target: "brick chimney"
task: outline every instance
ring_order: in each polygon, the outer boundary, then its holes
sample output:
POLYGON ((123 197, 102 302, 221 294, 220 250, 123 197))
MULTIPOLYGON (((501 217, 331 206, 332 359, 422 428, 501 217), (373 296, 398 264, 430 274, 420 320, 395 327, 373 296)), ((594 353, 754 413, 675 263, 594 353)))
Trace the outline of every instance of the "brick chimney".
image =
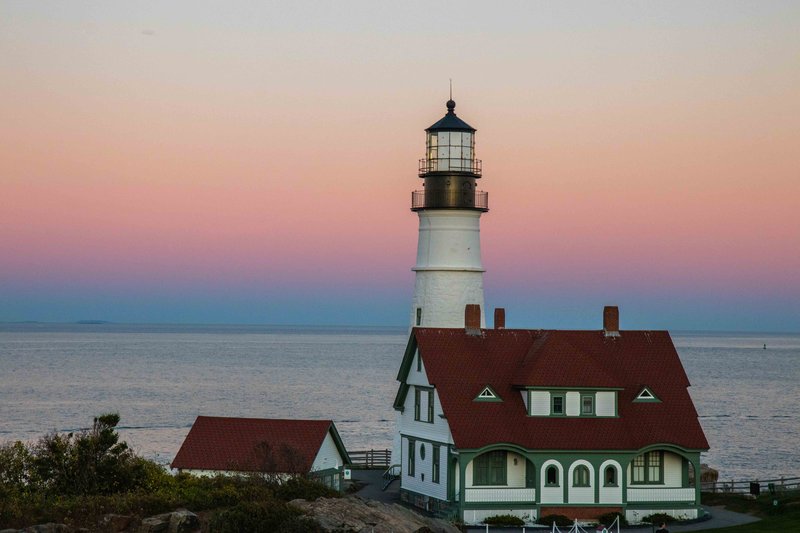
POLYGON ((619 310, 617 306, 605 306, 603 313, 603 328, 606 337, 616 337, 620 336, 619 327, 619 310))
POLYGON ((480 305, 476 304, 467 304, 465 307, 465 328, 469 334, 479 334, 481 329, 481 314, 480 305))
POLYGON ((505 308, 495 308, 494 313, 494 329, 505 329, 505 308))

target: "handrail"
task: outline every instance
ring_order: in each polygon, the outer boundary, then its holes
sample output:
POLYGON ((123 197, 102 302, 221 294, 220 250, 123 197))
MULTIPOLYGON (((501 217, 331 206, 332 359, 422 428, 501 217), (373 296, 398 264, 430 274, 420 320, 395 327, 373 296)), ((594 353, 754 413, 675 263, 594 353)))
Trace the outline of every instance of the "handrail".
POLYGON ((351 461, 351 466, 361 468, 370 469, 378 467, 388 467, 391 463, 391 450, 387 449, 378 450, 370 449, 371 450, 348 451, 351 461))
POLYGON ((482 160, 478 159, 448 158, 440 158, 428 159, 424 158, 419 160, 419 176, 432 172, 466 172, 480 176, 482 172, 482 160), (440 164, 440 161, 447 161, 447 168, 441 168, 446 165, 440 164))
POLYGON ((800 477, 782 477, 775 479, 758 480, 724 481, 701 481, 700 486, 702 491, 709 492, 751 492, 751 484, 759 484, 759 491, 762 486, 768 486, 771 490, 800 489, 800 477))
POLYGON ((392 482, 400 477, 401 465, 397 464, 393 464, 384 472, 382 476, 383 480, 382 487, 382 491, 385 491, 386 489, 392 482))

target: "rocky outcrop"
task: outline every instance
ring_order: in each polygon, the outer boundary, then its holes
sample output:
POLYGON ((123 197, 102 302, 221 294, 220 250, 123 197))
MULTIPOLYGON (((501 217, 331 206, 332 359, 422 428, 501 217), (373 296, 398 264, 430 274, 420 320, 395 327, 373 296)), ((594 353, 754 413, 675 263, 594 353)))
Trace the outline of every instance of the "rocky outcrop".
POLYGON ((52 523, 47 523, 45 524, 40 524, 28 527, 27 528, 18 530, 14 529, 5 529, 0 531, 0 533, 76 533, 89 531, 85 529, 77 529, 64 524, 52 523))
POLYGON ((111 514, 106 514, 99 525, 100 530, 105 533, 119 533, 127 530, 133 525, 136 520, 134 516, 129 515, 111 514))
MULTIPOLYGON (((97 526, 90 530, 105 533, 119 533, 126 532, 149 533, 192 533, 201 531, 201 525, 199 517, 195 514, 185 509, 179 509, 173 512, 166 513, 143 519, 139 524, 137 517, 129 515, 106 514, 97 526)), ((49 523, 31 526, 24 529, 8 529, 0 530, 0 533, 89 533, 89 529, 71 527, 64 524, 49 523)))
POLYGON ((190 533, 200 530, 200 522, 197 515, 185 509, 180 509, 170 513, 166 513, 143 519, 137 533, 190 533))
POLYGON ((300 499, 291 501, 291 505, 303 511, 320 524, 325 531, 361 533, 406 533, 429 532, 436 533, 459 533, 459 529, 444 521, 423 516, 397 504, 386 504, 372 500, 364 500, 356 496, 343 498, 321 498, 314 501, 309 501, 300 499))

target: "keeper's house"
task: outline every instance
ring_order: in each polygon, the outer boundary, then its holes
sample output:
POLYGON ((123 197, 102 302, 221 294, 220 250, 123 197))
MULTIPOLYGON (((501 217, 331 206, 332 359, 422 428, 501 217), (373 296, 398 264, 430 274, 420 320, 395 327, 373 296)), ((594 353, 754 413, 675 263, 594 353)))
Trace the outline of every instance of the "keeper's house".
POLYGON ((709 447, 688 392, 689 381, 667 331, 619 331, 618 308, 606 307, 603 330, 577 331, 504 329, 504 313, 499 308, 495 314, 495 329, 481 329, 479 308, 467 305, 465 328, 414 327, 397 377, 401 384, 393 407, 398 410, 402 468, 401 495, 406 502, 435 511, 448 511, 472 524, 496 514, 514 514, 530 522, 542 516, 557 514, 588 521, 608 512, 622 512, 631 523, 656 512, 687 518, 697 518, 700 505, 700 453, 709 447))
POLYGON ((341 491, 344 465, 349 464, 350 459, 333 422, 329 420, 294 420, 198 416, 171 465, 180 471, 203 476, 215 475, 260 474, 270 476, 279 481, 294 476, 309 476, 318 479, 330 487, 341 491))

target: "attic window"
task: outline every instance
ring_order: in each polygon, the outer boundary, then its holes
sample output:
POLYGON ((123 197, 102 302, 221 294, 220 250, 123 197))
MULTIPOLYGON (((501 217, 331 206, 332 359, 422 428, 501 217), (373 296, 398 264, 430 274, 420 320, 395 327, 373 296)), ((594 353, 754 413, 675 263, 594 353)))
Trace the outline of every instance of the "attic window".
POLYGON ((644 387, 639 393, 634 400, 634 402, 661 402, 653 393, 648 387, 644 387))
POLYGON ((502 400, 492 388, 488 384, 478 395, 473 401, 488 401, 501 402, 502 400))

